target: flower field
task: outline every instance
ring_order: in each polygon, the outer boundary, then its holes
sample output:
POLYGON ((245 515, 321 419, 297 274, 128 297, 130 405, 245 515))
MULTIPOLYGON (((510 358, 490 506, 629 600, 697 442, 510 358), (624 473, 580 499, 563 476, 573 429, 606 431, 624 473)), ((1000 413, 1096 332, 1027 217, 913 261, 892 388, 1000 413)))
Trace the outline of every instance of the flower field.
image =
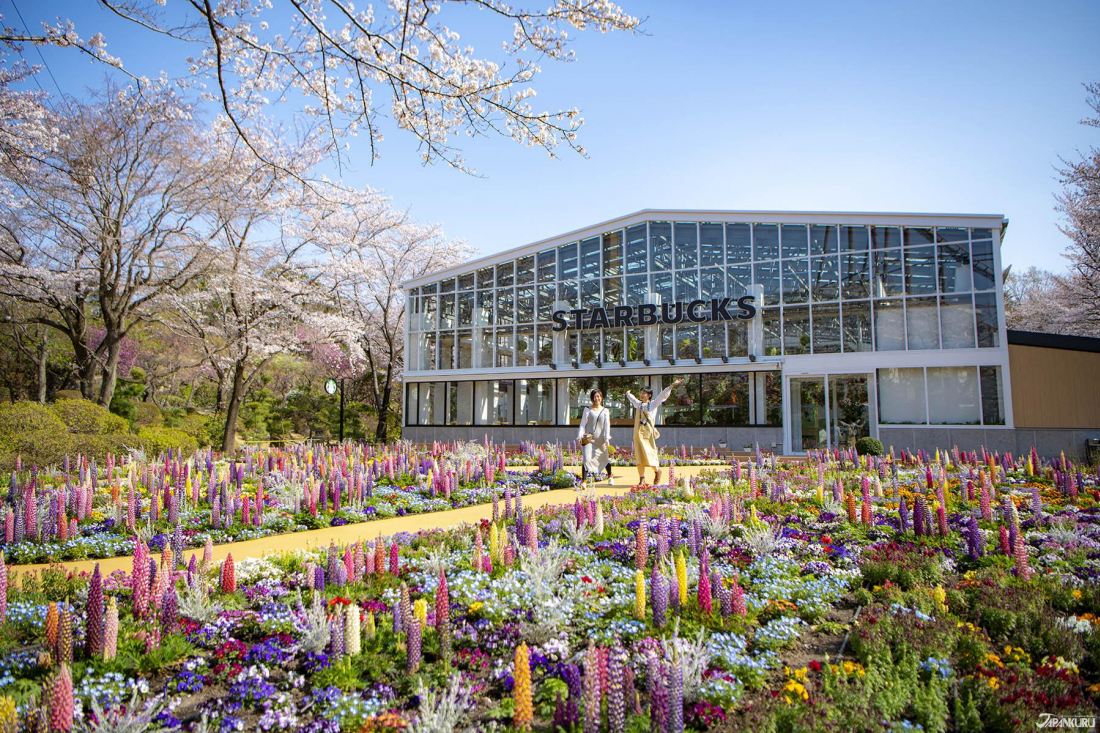
MULTIPOLYGON (((198 731, 275 730, 437 733, 541 730, 565 733, 680 733, 686 729, 777 731, 1006 731, 1035 729, 1041 721, 1094 719, 1100 694, 1100 496, 1096 471, 1065 460, 951 452, 882 458, 816 454, 790 465, 764 456, 688 480, 671 477, 669 486, 640 486, 621 497, 578 495, 574 504, 531 511, 507 481, 486 486, 494 514, 479 524, 266 557, 212 562, 200 551, 158 550, 139 538, 131 572, 72 574, 59 565, 35 574, 0 568, 0 730, 198 731)), ((243 462, 245 476, 273 474, 243 462)))
POLYGON ((49 469, 21 466, 11 476, 8 492, 0 500, 6 560, 14 565, 132 555, 139 532, 153 552, 170 546, 179 558, 188 549, 299 531, 488 503, 494 495, 521 495, 574 486, 573 475, 563 470, 563 453, 534 446, 512 465, 528 466, 527 471, 510 471, 504 448, 469 443, 419 452, 406 442, 379 451, 364 445, 346 444, 337 448, 299 445, 292 448, 248 451, 235 459, 218 458, 212 451, 201 451, 185 459, 171 452, 151 461, 139 456, 108 457, 103 467, 83 457, 49 469))

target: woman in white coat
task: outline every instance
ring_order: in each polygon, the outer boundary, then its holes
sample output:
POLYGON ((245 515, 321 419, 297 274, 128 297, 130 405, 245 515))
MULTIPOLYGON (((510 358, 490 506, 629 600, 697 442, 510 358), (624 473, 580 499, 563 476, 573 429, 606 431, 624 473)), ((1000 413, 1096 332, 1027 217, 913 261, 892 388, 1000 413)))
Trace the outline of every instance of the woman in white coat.
POLYGON ((606 471, 609 483, 612 479, 610 460, 610 421, 609 410, 603 403, 603 394, 599 389, 593 389, 590 393, 591 406, 585 408, 579 426, 577 437, 583 448, 582 487, 585 486, 589 477, 598 477, 606 471))
POLYGON ((635 409, 635 418, 633 434, 634 449, 639 477, 639 484, 644 484, 646 467, 654 468, 654 485, 659 485, 662 477, 656 440, 659 436, 656 425, 659 408, 669 397, 673 388, 682 383, 684 379, 677 379, 654 398, 651 388, 643 387, 640 391, 643 399, 636 398, 631 392, 627 391, 626 396, 635 409))

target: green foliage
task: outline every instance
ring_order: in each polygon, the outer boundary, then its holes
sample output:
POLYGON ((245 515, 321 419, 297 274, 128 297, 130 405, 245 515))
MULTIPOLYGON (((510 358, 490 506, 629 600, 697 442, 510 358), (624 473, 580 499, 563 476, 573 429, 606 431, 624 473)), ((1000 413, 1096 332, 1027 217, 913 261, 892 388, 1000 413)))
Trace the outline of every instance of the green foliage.
POLYGON ((54 396, 55 400, 82 400, 84 395, 78 390, 58 390, 54 396))
POLYGON ((881 441, 875 438, 868 436, 859 438, 856 442, 856 450, 859 455, 867 455, 880 456, 884 454, 884 447, 881 441))
POLYGON ((51 409, 72 433, 108 435, 124 434, 129 432, 129 427, 125 419, 92 402, 84 400, 61 400, 52 404, 51 409))
POLYGON ((158 427, 147 427, 139 430, 137 436, 140 443, 148 454, 157 455, 166 451, 170 448, 180 450, 186 457, 198 449, 197 441, 190 435, 178 429, 158 427))
POLYGON ((55 431, 60 432, 66 429, 65 423, 49 408, 36 402, 24 401, 0 406, 0 441, 6 442, 16 435, 23 433, 39 431, 55 431))
POLYGON ((133 425, 138 428, 147 427, 163 427, 165 424, 164 416, 161 410, 156 404, 149 402, 138 402, 133 404, 134 417, 133 418, 133 425))

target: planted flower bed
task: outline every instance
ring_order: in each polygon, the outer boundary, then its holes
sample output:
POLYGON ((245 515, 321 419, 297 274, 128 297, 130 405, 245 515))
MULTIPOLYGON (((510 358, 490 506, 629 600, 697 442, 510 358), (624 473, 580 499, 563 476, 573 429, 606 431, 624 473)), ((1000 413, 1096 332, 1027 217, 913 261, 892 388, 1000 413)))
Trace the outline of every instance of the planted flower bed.
POLYGON ((138 454, 108 459, 103 467, 81 457, 52 468, 18 465, 0 502, 1 538, 9 563, 20 564, 132 555, 137 534, 142 533, 153 552, 171 546, 178 555, 187 549, 311 529, 463 507, 490 502, 494 495, 522 495, 574 485, 574 474, 564 470, 562 454, 540 451, 531 462, 537 470, 508 470, 502 447, 469 443, 420 451, 406 443, 381 449, 349 444, 333 448, 301 445, 288 449, 252 450, 227 460, 207 450, 185 458, 171 452, 149 461, 138 454))
POLYGON ((433 732, 531 730, 578 733, 704 730, 1030 730, 1049 717, 1071 721, 1096 715, 1100 678, 1100 635, 1094 614, 1100 606, 1100 495, 1095 472, 1033 456, 903 455, 896 460, 819 455, 797 465, 755 461, 663 487, 642 487, 620 498, 578 498, 575 504, 530 512, 521 497, 497 496, 493 519, 471 526, 266 558, 214 563, 200 553, 152 552, 141 542, 130 573, 76 575, 57 568, 8 582, 8 570, 1 571, 0 731, 21 723, 35 730, 260 730, 433 732))

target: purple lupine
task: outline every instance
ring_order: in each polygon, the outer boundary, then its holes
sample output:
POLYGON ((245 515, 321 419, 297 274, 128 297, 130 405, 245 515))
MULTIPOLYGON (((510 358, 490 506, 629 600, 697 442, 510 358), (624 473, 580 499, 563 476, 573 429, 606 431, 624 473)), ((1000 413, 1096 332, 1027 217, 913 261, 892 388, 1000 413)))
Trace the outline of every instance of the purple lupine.
POLYGON ((899 512, 899 523, 901 532, 905 533, 909 531, 909 513, 906 498, 900 498, 898 510, 899 512))
POLYGON ((571 663, 566 663, 562 669, 562 680, 567 684, 569 698, 573 700, 579 699, 582 695, 582 680, 581 671, 578 665, 571 663))
POLYGON ((656 654, 650 654, 647 661, 647 690, 650 700, 650 716, 652 733, 668 733, 669 713, 669 704, 666 677, 661 661, 656 654))
POLYGON ((624 675, 624 668, 626 664, 626 653, 619 641, 610 651, 608 658, 608 685, 607 714, 610 733, 624 733, 626 725, 626 714, 627 710, 625 694, 624 675))
POLYGON ((669 715, 668 720, 668 733, 683 733, 684 729, 683 703, 684 705, 683 667, 681 662, 674 660, 669 669, 668 700, 669 715))
POLYGON ((652 606, 653 610, 653 623, 658 628, 664 628, 666 622, 669 600, 669 585, 665 580, 663 574, 659 572, 657 565, 655 564, 652 572, 650 581, 652 606))
POLYGON ((584 662, 583 694, 584 702, 584 733, 599 733, 600 725, 600 703, 601 693, 599 681, 599 654, 594 642, 590 638, 584 662))
POLYGON ((400 600, 393 604, 392 611, 392 630, 395 635, 401 633, 404 629, 400 600))
POLYGON ((161 623, 162 627, 165 632, 171 631, 178 619, 178 596, 174 585, 170 585, 165 591, 161 605, 160 614, 161 623))
POLYGON ((977 561, 982 555, 983 551, 981 535, 977 520, 974 516, 970 516, 967 528, 967 534, 968 554, 972 560, 977 561))
POLYGON ((97 561, 90 580, 86 608, 86 622, 85 647, 87 655, 92 658, 99 658, 104 652, 105 615, 105 606, 103 590, 103 581, 99 564, 97 561))
POLYGON ((406 670, 408 674, 414 674, 419 668, 421 660, 421 631, 419 621, 414 615, 408 619, 407 630, 407 659, 406 670))
POLYGON ((324 569, 319 565, 313 569, 313 588, 315 592, 323 592, 325 588, 326 578, 326 574, 324 569))

